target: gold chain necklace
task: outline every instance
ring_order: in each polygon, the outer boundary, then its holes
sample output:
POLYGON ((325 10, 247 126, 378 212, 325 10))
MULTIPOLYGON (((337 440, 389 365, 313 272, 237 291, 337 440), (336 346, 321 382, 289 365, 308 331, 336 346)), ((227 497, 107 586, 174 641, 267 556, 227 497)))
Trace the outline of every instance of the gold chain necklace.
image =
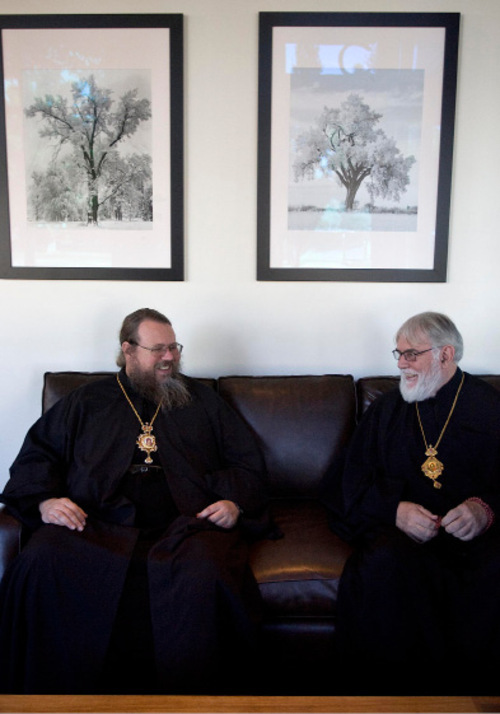
POLYGON ((462 378, 449 413, 445 423, 437 441, 434 447, 430 444, 428 446, 422 423, 417 402, 416 403, 416 410, 419 424, 426 449, 425 454, 428 457, 421 467, 422 472, 429 478, 434 481, 434 487, 439 489, 443 486, 437 480, 444 470, 444 465, 436 457, 438 447, 444 434, 453 413, 464 381, 465 374, 462 374, 462 378))
POLYGON ((154 460, 150 457, 151 452, 156 452, 157 448, 155 436, 152 434, 153 424, 160 410, 162 402, 159 403, 155 413, 150 423, 144 423, 125 390, 121 382, 117 372, 116 377, 117 381, 126 399, 140 423, 141 424, 142 432, 137 438, 136 443, 141 451, 146 452, 147 456, 144 463, 150 464, 154 460))

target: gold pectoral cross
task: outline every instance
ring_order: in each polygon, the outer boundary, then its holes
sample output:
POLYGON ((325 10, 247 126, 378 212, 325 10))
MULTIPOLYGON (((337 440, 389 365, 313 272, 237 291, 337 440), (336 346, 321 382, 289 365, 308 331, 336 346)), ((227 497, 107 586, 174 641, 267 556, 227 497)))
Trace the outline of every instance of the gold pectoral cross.
POLYGON ((138 436, 136 443, 140 450, 147 453, 147 456, 145 460, 145 463, 149 464, 153 462, 153 460, 150 456, 151 452, 156 452, 157 448, 155 436, 151 433, 153 428, 151 424, 146 423, 142 425, 142 429, 143 433, 138 436))
POLYGON ((424 454, 428 457, 422 465, 421 469, 426 476, 434 481, 434 487, 439 489, 443 485, 437 481, 437 480, 444 470, 444 465, 436 458, 437 450, 430 445, 424 454))

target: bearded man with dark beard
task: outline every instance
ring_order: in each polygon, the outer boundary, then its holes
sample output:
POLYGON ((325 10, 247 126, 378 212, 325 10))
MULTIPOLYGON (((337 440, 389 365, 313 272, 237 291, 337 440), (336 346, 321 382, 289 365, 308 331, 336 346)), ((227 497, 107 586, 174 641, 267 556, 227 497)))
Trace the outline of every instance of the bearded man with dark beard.
MULTIPOLYGON (((128 374, 132 388, 141 396, 146 399, 155 403, 161 403, 161 408, 167 410, 184 407, 190 402, 191 398, 188 388, 180 371, 180 363, 172 366, 172 375, 159 383, 154 374, 146 373, 141 372, 138 368, 131 368, 128 374)), ((159 370, 164 369, 167 362, 159 362, 155 369, 159 370)))
POLYGON ((463 352, 463 339, 452 321, 441 313, 425 312, 411 318, 397 331, 395 355, 401 374, 399 388, 378 398, 365 413, 349 446, 343 468, 331 471, 325 479, 324 491, 333 530, 355 548, 343 571, 339 588, 337 610, 338 657, 344 670, 344 694, 420 695, 497 694, 500 653, 500 538, 495 516, 500 513, 500 393, 486 382, 462 371, 458 366, 463 352))
POLYGON ((247 539, 265 535, 269 526, 262 460, 251 432, 212 388, 180 373, 181 348, 170 321, 158 311, 144 308, 126 317, 120 331, 119 373, 80 388, 61 400, 30 428, 1 499, 33 534, 2 581, 0 593, 0 691, 4 693, 54 694, 131 693, 233 693, 254 687, 261 599, 247 560, 247 539))

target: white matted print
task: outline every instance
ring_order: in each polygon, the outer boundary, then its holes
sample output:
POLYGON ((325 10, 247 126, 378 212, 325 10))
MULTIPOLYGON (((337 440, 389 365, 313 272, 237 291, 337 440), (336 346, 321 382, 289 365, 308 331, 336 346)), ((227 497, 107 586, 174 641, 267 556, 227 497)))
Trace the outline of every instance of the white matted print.
MULTIPOLYGON (((99 27, 50 27, 50 16, 40 16, 42 27, 3 27, 2 36, 6 161, 10 224, 1 228, 9 242, 9 264, 2 260, 5 277, 135 279, 182 279, 182 220, 176 220, 172 212, 182 212, 182 184, 176 186, 174 206, 172 180, 182 182, 182 170, 174 174, 172 167, 182 153, 182 121, 175 119, 177 155, 172 157, 173 135, 172 110, 182 112, 182 106, 174 106, 172 92, 172 29, 170 20, 174 20, 177 43, 181 40, 182 16, 165 16, 169 21, 149 26, 145 15, 141 20, 146 26, 135 26, 131 15, 123 28, 116 16, 99 16, 99 27)), ((177 103, 182 89, 182 75, 176 77, 177 103)), ((77 24, 77 16, 67 16, 67 24, 77 24)), ((181 57, 175 58, 177 72, 182 71, 181 57)))
MULTIPOLYGON (((386 26, 387 15, 372 14, 316 13, 261 13, 261 23, 259 159, 259 273, 260 279, 419 280, 445 280, 446 261, 453 122, 455 65, 447 47, 449 27, 430 16, 437 26, 426 26, 427 15, 421 13, 417 20, 425 26, 411 26, 411 16, 392 14, 386 26), (444 89, 448 99, 444 112, 444 89)), ((458 35, 457 15, 452 25, 458 35)))

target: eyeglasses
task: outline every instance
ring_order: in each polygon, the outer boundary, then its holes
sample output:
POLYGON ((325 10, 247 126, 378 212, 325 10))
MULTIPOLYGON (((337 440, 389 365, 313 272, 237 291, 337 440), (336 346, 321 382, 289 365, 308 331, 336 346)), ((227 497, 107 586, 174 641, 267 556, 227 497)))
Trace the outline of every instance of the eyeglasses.
POLYGON ((406 350, 402 352, 397 349, 392 350, 392 355, 394 356, 395 360, 399 361, 399 359, 404 358, 408 362, 416 362, 417 357, 431 350, 435 349, 434 345, 433 347, 421 351, 411 350, 406 350))
POLYGON ((159 355, 163 354, 168 351, 172 353, 177 353, 181 354, 183 349, 183 345, 177 342, 172 343, 168 345, 160 345, 153 347, 149 347, 141 345, 134 341, 128 341, 132 344, 148 351, 155 355, 159 355))

